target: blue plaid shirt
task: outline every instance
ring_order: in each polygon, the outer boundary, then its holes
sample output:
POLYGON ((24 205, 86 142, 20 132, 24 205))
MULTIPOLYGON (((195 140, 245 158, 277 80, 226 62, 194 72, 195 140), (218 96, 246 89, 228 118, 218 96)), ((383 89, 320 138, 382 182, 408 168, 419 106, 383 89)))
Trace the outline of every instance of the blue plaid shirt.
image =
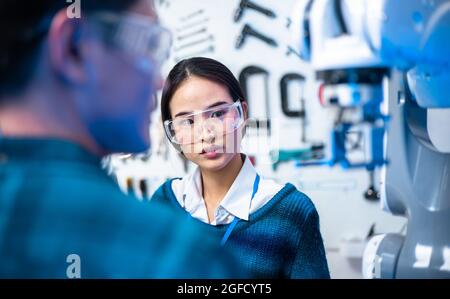
POLYGON ((155 203, 142 203, 121 193, 116 184, 100 167, 100 159, 92 155, 76 144, 58 140, 0 138, 0 278, 66 278, 71 261, 66 258, 75 253, 80 259, 79 267, 81 278, 225 278, 246 276, 235 272, 231 255, 219 248, 219 240, 203 233, 203 228, 187 218, 177 216, 167 208, 155 203))

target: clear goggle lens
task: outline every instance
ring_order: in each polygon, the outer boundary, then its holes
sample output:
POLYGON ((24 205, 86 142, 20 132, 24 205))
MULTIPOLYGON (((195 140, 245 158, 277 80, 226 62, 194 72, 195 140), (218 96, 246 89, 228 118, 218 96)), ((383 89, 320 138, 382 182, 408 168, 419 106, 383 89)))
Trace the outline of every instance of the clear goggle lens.
POLYGON ((243 125, 244 121, 244 116, 242 106, 240 100, 232 104, 223 105, 210 109, 191 114, 178 117, 172 120, 166 120, 164 123, 166 133, 171 142, 181 145, 191 144, 201 142, 204 138, 205 134, 214 134, 214 136, 222 136, 233 132, 243 125))
POLYGON ((105 38, 107 42, 111 43, 118 48, 128 52, 133 55, 140 58, 148 59, 157 64, 160 67, 169 56, 170 50, 172 43, 172 36, 170 31, 159 24, 158 21, 154 21, 142 15, 130 13, 122 14, 117 14, 105 12, 97 13, 91 15, 92 19, 101 24, 103 29, 105 38))

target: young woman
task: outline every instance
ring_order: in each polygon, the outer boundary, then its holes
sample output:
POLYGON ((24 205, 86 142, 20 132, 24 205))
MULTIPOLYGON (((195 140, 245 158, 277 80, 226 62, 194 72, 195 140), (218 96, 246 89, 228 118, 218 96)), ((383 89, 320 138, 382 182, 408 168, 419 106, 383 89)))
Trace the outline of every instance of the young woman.
POLYGON ((170 180, 163 184, 154 195, 152 201, 165 203, 180 213, 188 213, 208 226, 211 233, 219 237, 222 245, 231 247, 238 256, 243 267, 258 278, 330 278, 322 239, 319 228, 319 218, 316 210, 310 199, 289 183, 283 186, 259 176, 249 159, 239 151, 247 117, 247 105, 238 82, 229 69, 217 61, 206 58, 192 58, 179 62, 171 71, 164 87, 161 106, 162 118, 167 136, 176 149, 182 153, 184 157, 198 166, 195 171, 183 178, 170 180))

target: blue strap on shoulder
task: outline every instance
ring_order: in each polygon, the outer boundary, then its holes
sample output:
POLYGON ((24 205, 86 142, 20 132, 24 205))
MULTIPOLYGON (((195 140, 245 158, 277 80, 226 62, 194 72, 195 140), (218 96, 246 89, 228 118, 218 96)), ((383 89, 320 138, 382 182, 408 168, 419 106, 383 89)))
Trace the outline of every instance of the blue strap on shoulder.
MULTIPOLYGON (((235 227, 240 220, 238 217, 235 217, 223 237, 220 243, 221 246, 224 246, 225 244, 232 232, 235 227)), ((253 190, 250 203, 252 201, 254 197, 258 190, 260 179, 260 177, 257 173, 253 186, 253 190)))

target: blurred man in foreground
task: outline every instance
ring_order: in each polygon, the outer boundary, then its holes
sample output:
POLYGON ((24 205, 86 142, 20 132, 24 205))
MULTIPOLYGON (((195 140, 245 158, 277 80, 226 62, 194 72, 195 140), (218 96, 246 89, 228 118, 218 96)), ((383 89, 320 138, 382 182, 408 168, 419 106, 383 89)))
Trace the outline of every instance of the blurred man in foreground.
POLYGON ((195 223, 184 218, 180 219, 167 210, 155 204, 144 204, 123 195, 115 184, 101 169, 99 160, 106 155, 119 152, 135 153, 147 150, 150 144, 148 131, 153 103, 151 99, 156 90, 161 87, 159 68, 169 48, 168 33, 159 25, 151 0, 81 0, 81 17, 72 16, 65 0, 47 0, 20 2, 13 0, 0 0, 0 271, 0 278, 197 278, 227 277, 236 275, 225 254, 215 254, 220 240, 205 238, 195 223))

